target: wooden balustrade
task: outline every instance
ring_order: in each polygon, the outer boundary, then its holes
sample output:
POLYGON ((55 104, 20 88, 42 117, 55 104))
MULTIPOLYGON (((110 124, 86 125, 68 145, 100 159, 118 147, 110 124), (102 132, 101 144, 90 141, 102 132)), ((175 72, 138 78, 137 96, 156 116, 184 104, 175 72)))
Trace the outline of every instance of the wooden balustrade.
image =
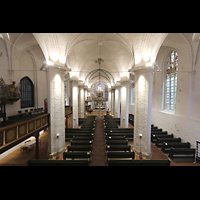
POLYGON ((48 127, 49 125, 49 114, 42 114, 35 117, 32 117, 28 119, 9 125, 5 126, 0 128, 0 153, 2 153, 7 150, 18 144, 23 141, 32 136, 34 136, 36 137, 40 131, 48 127))

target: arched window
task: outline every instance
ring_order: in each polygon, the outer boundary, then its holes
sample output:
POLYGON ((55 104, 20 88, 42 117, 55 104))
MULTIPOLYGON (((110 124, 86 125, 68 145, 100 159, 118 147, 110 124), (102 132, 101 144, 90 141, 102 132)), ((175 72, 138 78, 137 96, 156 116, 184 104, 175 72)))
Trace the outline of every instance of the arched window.
POLYGON ((175 108, 176 99, 177 87, 177 80, 178 62, 178 53, 174 51, 171 51, 167 59, 166 74, 165 91, 165 109, 170 110, 174 110, 175 108))
POLYGON ((34 107, 34 87, 32 81, 26 76, 27 77, 23 77, 20 82, 21 84, 21 108, 34 107))

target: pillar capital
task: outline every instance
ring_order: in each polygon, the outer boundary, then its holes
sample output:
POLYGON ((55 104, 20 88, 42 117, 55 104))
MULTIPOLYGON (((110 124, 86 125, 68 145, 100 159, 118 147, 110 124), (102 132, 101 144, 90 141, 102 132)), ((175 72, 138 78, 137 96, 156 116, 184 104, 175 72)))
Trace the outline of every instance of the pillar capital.
POLYGON ((153 72, 153 68, 151 67, 142 66, 142 67, 135 69, 134 72, 136 74, 140 74, 144 73, 153 72))

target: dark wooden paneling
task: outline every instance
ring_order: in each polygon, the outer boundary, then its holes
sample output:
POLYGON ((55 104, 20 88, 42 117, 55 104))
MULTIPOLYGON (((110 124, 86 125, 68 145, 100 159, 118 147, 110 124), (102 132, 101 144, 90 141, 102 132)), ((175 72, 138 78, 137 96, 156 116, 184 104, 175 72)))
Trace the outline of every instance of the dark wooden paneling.
POLYGON ((43 117, 42 120, 42 126, 46 125, 47 123, 46 117, 43 117))
POLYGON ((5 143, 8 143, 14 141, 17 137, 17 128, 15 127, 10 129, 9 129, 5 131, 5 143))
POLYGON ((3 132, 0 132, 0 146, 4 145, 3 144, 3 132))
POLYGON ((34 130, 35 128, 35 121, 33 120, 34 121, 30 121, 28 124, 28 132, 30 132, 34 130))
POLYGON ((36 127, 37 129, 41 127, 41 119, 37 119, 36 122, 36 127))
POLYGON ((20 137, 26 134, 27 134, 27 124, 21 124, 23 125, 19 125, 18 130, 18 137, 20 137))
POLYGON ((5 126, 0 128, 0 154, 4 152, 23 141, 28 138, 37 134, 42 130, 48 127, 49 125, 49 114, 43 114, 30 119, 25 120, 11 125, 5 126), (5 139, 4 136, 4 131, 5 133, 5 139), (42 120, 42 124, 41 122, 42 120), (28 128, 28 132, 27 130, 28 128))

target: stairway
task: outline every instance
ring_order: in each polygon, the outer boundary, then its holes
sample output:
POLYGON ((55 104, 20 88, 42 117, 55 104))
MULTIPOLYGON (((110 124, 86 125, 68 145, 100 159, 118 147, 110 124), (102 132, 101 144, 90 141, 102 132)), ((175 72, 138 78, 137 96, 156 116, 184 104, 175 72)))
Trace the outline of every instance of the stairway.
POLYGON ((103 120, 99 118, 98 117, 96 123, 95 134, 93 144, 93 149, 92 153, 91 166, 107 166, 106 153, 105 141, 104 134, 104 129, 103 120))

